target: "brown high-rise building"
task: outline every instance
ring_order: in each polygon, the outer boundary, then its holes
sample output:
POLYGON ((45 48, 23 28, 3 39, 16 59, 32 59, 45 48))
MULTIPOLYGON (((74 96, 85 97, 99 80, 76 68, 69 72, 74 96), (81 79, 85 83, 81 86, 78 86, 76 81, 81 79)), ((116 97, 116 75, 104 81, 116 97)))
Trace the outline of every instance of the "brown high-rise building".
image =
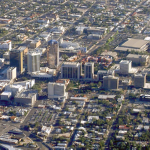
POLYGON ((134 77, 134 86, 138 88, 142 88, 145 87, 146 81, 146 74, 135 74, 134 77))
POLYGON ((11 50, 10 53, 10 66, 13 67, 17 67, 17 72, 22 73, 23 71, 23 50, 19 50, 13 49, 15 50, 11 50))
POLYGON ((57 68, 59 64, 59 45, 58 41, 54 40, 50 40, 48 43, 47 50, 47 59, 48 67, 51 68, 57 68))
POLYGON ((106 90, 113 89, 118 89, 119 85, 119 78, 111 75, 107 75, 109 76, 104 76, 103 79, 103 85, 104 89, 108 89, 106 90))

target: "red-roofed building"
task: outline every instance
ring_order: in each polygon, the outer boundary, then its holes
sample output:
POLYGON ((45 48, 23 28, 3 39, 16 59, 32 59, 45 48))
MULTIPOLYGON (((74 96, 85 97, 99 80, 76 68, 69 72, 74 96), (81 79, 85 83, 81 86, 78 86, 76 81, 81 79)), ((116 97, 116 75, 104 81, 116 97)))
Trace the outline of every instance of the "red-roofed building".
POLYGON ((126 126, 128 125, 119 125, 119 129, 122 130, 129 130, 131 127, 132 126, 128 127, 126 126))

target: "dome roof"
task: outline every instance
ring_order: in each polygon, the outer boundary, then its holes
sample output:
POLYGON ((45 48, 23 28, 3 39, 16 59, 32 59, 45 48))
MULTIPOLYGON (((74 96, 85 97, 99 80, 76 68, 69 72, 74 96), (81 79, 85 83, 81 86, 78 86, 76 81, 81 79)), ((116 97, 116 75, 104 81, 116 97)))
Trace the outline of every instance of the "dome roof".
POLYGON ((49 42, 48 40, 48 45, 54 44, 58 44, 58 41, 54 40, 50 40, 49 42))

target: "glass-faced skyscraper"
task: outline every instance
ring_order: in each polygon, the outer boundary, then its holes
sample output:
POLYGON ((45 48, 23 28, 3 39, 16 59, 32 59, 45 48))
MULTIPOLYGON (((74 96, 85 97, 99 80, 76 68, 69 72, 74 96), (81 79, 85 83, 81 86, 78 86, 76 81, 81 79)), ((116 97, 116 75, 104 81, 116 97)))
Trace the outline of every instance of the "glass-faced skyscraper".
POLYGON ((50 40, 48 43, 47 50, 47 60, 48 66, 49 68, 53 68, 53 69, 58 67, 59 63, 59 45, 58 41, 54 40, 50 40))
POLYGON ((23 50, 19 50, 13 49, 15 50, 11 50, 10 53, 10 66, 13 67, 17 67, 17 72, 22 73, 23 71, 23 50))

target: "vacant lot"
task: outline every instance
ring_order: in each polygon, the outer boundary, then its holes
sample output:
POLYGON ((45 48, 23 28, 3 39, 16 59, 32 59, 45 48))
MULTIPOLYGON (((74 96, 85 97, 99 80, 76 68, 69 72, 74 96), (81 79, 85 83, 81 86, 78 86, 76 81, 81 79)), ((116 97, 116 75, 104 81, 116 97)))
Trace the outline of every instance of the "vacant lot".
POLYGON ((5 26, 5 24, 0 24, 0 28, 5 26))

